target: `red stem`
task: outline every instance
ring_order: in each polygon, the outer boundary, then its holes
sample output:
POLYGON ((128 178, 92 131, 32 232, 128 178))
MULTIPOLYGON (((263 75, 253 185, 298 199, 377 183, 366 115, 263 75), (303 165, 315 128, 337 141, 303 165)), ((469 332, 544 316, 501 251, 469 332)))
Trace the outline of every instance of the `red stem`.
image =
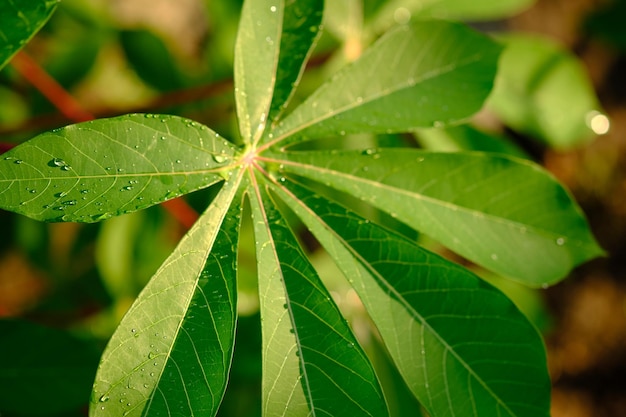
POLYGON ((79 102, 72 96, 33 59, 22 50, 12 59, 11 63, 16 70, 41 93, 65 116, 70 120, 74 122, 81 122, 95 119, 94 116, 83 108, 79 102))

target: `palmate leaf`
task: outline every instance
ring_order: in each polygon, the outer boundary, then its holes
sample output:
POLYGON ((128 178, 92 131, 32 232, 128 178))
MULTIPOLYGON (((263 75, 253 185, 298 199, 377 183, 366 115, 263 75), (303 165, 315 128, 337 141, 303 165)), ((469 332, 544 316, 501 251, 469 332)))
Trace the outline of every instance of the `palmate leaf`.
POLYGON ((339 132, 343 134, 367 132, 375 133, 404 132, 417 127, 428 127, 450 123, 466 118, 480 109, 492 86, 497 60, 501 47, 486 37, 460 24, 434 21, 423 21, 393 29, 371 47, 356 61, 343 69, 282 120, 268 136, 267 143, 285 145, 298 141, 322 137, 339 132))
POLYGON ((56 221, 92 222, 145 208, 192 191, 207 187, 223 179, 222 168, 231 163, 235 152, 234 146, 203 125, 176 116, 134 114, 110 119, 103 119, 74 125, 41 134, 0 156, 0 208, 20 213, 37 220, 56 221))
POLYGON ((59 0, 3 0, 0 4, 0 68, 4 67, 9 60, 37 33, 50 17, 56 8, 59 0))
POLYGON ((602 253, 589 230, 585 218, 576 203, 557 181, 531 162, 496 155, 477 153, 432 153, 411 149, 371 149, 364 151, 289 152, 279 162, 285 171, 304 176, 349 193, 368 202, 413 227, 440 241, 453 250, 473 261, 494 271, 533 286, 547 285, 562 279, 573 267, 602 253))
POLYGON ((140 294, 114 333, 102 357, 94 385, 90 414, 95 417, 114 416, 211 416, 216 414, 226 386, 233 349, 236 317, 236 259, 242 195, 236 196, 238 182, 231 181, 226 183, 211 205, 187 234, 140 294))
POLYGON ((300 217, 333 258, 356 290, 379 330, 390 353, 410 389, 433 416, 477 417, 482 415, 527 417, 548 416, 550 382, 545 364, 545 351, 539 334, 510 300, 467 270, 419 247, 404 237, 376 225, 330 201, 283 178, 281 185, 288 189, 274 188, 300 217))
POLYGON ((245 2, 242 11, 241 20, 235 48, 235 94, 240 133, 245 143, 250 144, 258 139, 265 129, 268 120, 273 120, 281 113, 299 79, 304 65, 319 33, 322 18, 323 0, 301 0, 297 1, 277 0, 257 0, 245 2))
POLYGON ((324 286, 303 253, 288 226, 265 189, 264 179, 259 176, 260 184, 253 184, 249 192, 254 221, 259 273, 259 290, 263 337, 263 416, 387 416, 386 403, 371 364, 324 286))

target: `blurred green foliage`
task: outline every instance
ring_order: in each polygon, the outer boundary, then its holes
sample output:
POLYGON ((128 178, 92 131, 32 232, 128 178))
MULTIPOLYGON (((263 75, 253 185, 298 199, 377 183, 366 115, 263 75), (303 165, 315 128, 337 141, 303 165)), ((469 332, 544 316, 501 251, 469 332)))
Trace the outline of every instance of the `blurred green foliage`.
MULTIPOLYGON (((82 416, 100 352, 132 301, 185 231, 158 206, 138 213, 112 219, 96 225, 62 225, 39 223, 8 212, 0 212, 0 227, 4 234, 0 255, 0 315, 28 320, 6 319, 0 321, 0 387, 0 411, 3 416, 82 416)), ((242 1, 204 1, 202 19, 206 20, 206 30, 195 39, 181 39, 175 28, 168 32, 154 22, 129 23, 119 18, 106 1, 65 0, 27 49, 50 75, 95 113, 120 113, 143 108, 195 118, 224 134, 236 131, 231 89, 210 89, 208 94, 196 94, 198 89, 228 81, 232 74, 233 48, 242 1), (198 45, 185 52, 185 44, 198 45)), ((588 118, 602 113, 579 61, 567 51, 546 39, 502 35, 507 46, 501 74, 489 107, 504 125, 558 149, 578 146, 595 135, 588 118)), ((364 47, 389 26, 418 15, 419 1, 327 1, 326 31, 293 103, 310 94, 334 69, 357 56, 364 47)), ((257 308, 253 241, 245 243, 241 250, 239 325, 231 380, 220 415, 260 416, 260 331, 257 308)), ((2 143, 17 144, 41 131, 67 124, 37 90, 25 83, 10 65, 0 71, 0 131, 2 143)), ((414 135, 360 136, 357 141, 392 146, 418 145, 437 150, 477 150, 529 157, 499 129, 489 133, 472 126, 417 131, 414 135)), ((403 415, 407 407, 418 408, 374 335, 357 331, 373 359, 386 391, 396 394, 388 396, 393 415, 403 415)), ((505 290, 539 327, 547 320, 536 291, 501 283, 497 276, 487 279, 505 290)), ((624 49, 624 41, 614 9, 595 14, 588 25, 590 31, 624 49)), ((344 282, 328 280, 330 290, 353 323, 368 321, 359 303, 355 303, 344 282)), ((509 1, 506 11, 494 15, 487 1, 485 11, 463 12, 463 2, 450 16, 460 19, 483 20, 509 15, 528 7, 529 1, 509 1)), ((333 270, 309 235, 303 232, 301 238, 307 243, 320 270, 333 270)), ((187 196, 188 203, 202 211, 215 192, 209 189, 187 196)), ((9 51, 0 56, 0 65, 16 52, 9 51)), ((394 224, 394 220, 379 213, 385 223, 394 224)), ((440 15, 434 5, 429 14, 440 15)), ((623 8, 623 2, 616 3, 615 9, 623 8)))

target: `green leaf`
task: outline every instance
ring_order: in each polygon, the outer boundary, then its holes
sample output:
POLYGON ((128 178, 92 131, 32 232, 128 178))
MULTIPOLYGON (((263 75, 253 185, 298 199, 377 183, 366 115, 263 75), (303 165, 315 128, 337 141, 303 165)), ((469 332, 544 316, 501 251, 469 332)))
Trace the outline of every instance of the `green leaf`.
POLYGON ((302 251, 282 216, 267 193, 265 184, 255 185, 249 192, 254 220, 259 274, 259 289, 263 337, 263 413, 265 417, 278 415, 299 416, 319 415, 338 416, 381 416, 388 415, 384 398, 373 368, 326 289, 302 251))
POLYGON ((399 27, 389 32, 365 52, 357 61, 347 66, 321 87, 284 119, 271 134, 273 141, 269 143, 285 145, 299 139, 319 138, 328 135, 368 132, 376 133, 405 132, 413 128, 447 124, 466 118, 480 109, 492 86, 500 47, 488 38, 460 24, 435 21, 426 21, 399 27))
POLYGON ((467 151, 481 151, 485 152, 498 153, 521 158, 529 159, 529 157, 524 151, 506 138, 485 132, 466 124, 465 125, 455 126, 444 129, 430 128, 432 129, 419 129, 416 131, 419 143, 425 148, 432 151, 444 151, 448 152, 467 151))
POLYGON ((171 91, 183 87, 183 76, 176 64, 176 58, 170 51, 164 41, 152 32, 147 30, 124 30, 119 33, 120 42, 129 63, 136 72, 139 77, 150 85, 162 91, 171 91))
POLYGON ((274 119, 282 111, 299 79, 305 62, 316 40, 320 27, 322 16, 323 0, 304 0, 298 1, 270 0, 245 1, 242 11, 241 21, 235 48, 235 94, 240 132, 245 143, 255 143, 265 129, 268 118, 274 119))
POLYGON ((216 414, 226 386, 233 350, 236 316, 236 260, 242 195, 236 196, 238 181, 228 181, 211 205, 182 240, 176 249, 151 279, 121 322, 104 352, 94 385, 90 413, 93 417, 116 416, 133 416, 190 415, 212 416, 216 414))
POLYGON ((281 183, 290 190, 280 194, 301 218, 329 253, 356 290, 376 325, 392 357, 410 389, 433 416, 477 417, 484 416, 549 416, 550 382, 546 367, 545 351, 539 334, 512 302, 500 292, 465 269, 421 248, 402 236, 376 225, 330 201, 285 180, 281 183))
MULTIPOLYGON (((507 46, 503 53, 494 90, 487 103, 490 109, 496 113, 504 122, 514 129, 544 141, 557 149, 568 149, 586 142, 594 137, 594 126, 601 120, 593 117, 599 117, 607 122, 606 117, 599 112, 599 105, 589 78, 579 60, 570 53, 549 40, 536 36, 518 34, 502 37, 507 46)), ((603 129, 597 131, 602 133, 603 129)))
POLYGON ((287 153, 287 159, 278 161, 286 171, 304 176, 349 193, 383 210, 414 228, 434 238, 463 256, 489 269, 532 286, 547 285, 562 279, 573 267, 602 253, 590 232, 582 212, 570 196, 555 179, 532 163, 503 156, 477 153, 433 153, 410 149, 371 149, 366 151, 298 152, 287 153))
POLYGON ((95 345, 79 339, 65 332, 24 321, 12 320, 0 320, 0 331, 3 341, 0 346, 0 410, 3 415, 38 416, 65 415, 78 410, 88 401, 90 392, 89 387, 93 379, 98 362, 99 355, 95 345))
POLYGON ((70 126, 41 134, 0 156, 0 208, 10 210, 38 220, 92 222, 145 208, 192 191, 206 187, 224 178, 220 170, 230 163, 235 152, 234 146, 203 125, 175 116, 134 114, 110 119, 102 119, 70 126))
POLYGON ((50 17, 56 8, 59 0, 3 0, 0 4, 0 68, 4 67, 9 60, 37 33, 50 17))
POLYGON ((503 0, 495 2, 491 0, 476 0, 472 1, 460 0, 393 0, 387 2, 376 15, 371 25, 378 31, 384 30, 396 23, 403 23, 412 17, 424 18, 429 17, 454 20, 466 20, 471 21, 494 20, 512 16, 519 13, 533 4, 536 0, 503 0))

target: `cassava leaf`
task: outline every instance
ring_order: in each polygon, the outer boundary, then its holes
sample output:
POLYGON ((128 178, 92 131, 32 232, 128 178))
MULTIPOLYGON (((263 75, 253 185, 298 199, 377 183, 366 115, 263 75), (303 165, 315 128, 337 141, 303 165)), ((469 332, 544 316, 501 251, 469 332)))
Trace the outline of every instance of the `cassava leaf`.
MULTIPOLYGON (((259 273, 259 286, 260 306, 263 329, 263 416, 308 416, 313 415, 336 416, 381 416, 388 415, 384 398, 376 376, 370 363, 329 294, 300 248, 284 219, 265 190, 266 184, 255 185, 249 192, 254 221, 259 273)), ((265 182, 259 176, 258 181, 265 182)))
POLYGON ((545 351, 538 332, 506 296, 465 269, 421 248, 404 237, 378 226, 332 202, 286 180, 280 184, 287 187, 286 191, 277 190, 287 203, 301 218, 333 258, 356 290, 376 325, 392 357, 410 389, 433 416, 477 417, 482 415, 528 417, 549 416, 549 390, 550 382, 545 363, 545 351))
POLYGON ((244 3, 235 49, 235 94, 240 132, 245 144, 254 143, 265 130, 268 118, 275 118, 287 102, 300 77, 303 66, 318 35, 322 18, 323 0, 288 1, 284 0, 257 0, 244 3))
POLYGON ((450 152, 467 151, 477 151, 499 153, 520 158, 530 159, 528 155, 519 147, 505 137, 484 132, 467 124, 441 129, 436 128, 426 129, 417 129, 415 133, 417 134, 418 142, 426 149, 433 151, 446 151, 450 152))
POLYGON ((236 196, 238 181, 227 182, 211 205, 187 234, 140 294, 116 330, 103 355, 94 385, 90 413, 91 417, 120 416, 133 416, 192 415, 212 416, 216 414, 226 386, 233 349, 236 315, 236 259, 242 195, 236 196))
POLYGON ((37 33, 50 17, 56 8, 59 0, 3 0, 0 4, 0 68, 2 68, 13 56, 19 50, 37 33))
POLYGON ((327 135, 368 132, 376 133, 393 132, 405 132, 413 128, 447 124, 468 117, 479 109, 491 89, 500 47, 488 38, 460 24, 436 21, 423 21, 393 29, 371 47, 355 62, 347 66, 321 87, 284 119, 268 137, 269 143, 285 145, 295 141, 322 137, 327 135))
POLYGON ((532 136, 549 144, 556 149, 568 149, 581 145, 594 137, 593 116, 601 116, 599 103, 588 75, 579 60, 572 54, 548 39, 529 35, 513 34, 501 37, 506 47, 503 53, 493 93, 487 102, 488 107, 494 112, 508 125, 514 129, 532 136))
POLYGON ((391 26, 397 23, 401 23, 413 17, 421 18, 430 17, 454 20, 478 21, 499 19, 511 16, 518 13, 532 5, 536 0, 504 0, 496 2, 489 0, 476 0, 472 1, 460 0, 392 0, 386 2, 372 19, 371 26, 380 32, 386 30, 391 26))
POLYGON ((371 149, 363 152, 349 151, 293 152, 285 154, 287 159, 279 161, 285 171, 304 176, 349 193, 368 202, 418 230, 440 241, 451 249, 473 261, 494 271, 533 286, 547 285, 562 279, 575 266, 602 253, 590 232, 583 214, 572 198, 555 179, 532 163, 504 156, 476 153, 433 153, 412 149, 371 149))
POLYGON ((186 193, 206 187, 223 179, 220 169, 231 163, 235 150, 234 146, 207 128, 195 122, 175 116, 134 114, 110 119, 102 119, 70 126, 41 134, 0 156, 0 208, 10 210, 38 220, 92 222, 145 208, 186 193))

